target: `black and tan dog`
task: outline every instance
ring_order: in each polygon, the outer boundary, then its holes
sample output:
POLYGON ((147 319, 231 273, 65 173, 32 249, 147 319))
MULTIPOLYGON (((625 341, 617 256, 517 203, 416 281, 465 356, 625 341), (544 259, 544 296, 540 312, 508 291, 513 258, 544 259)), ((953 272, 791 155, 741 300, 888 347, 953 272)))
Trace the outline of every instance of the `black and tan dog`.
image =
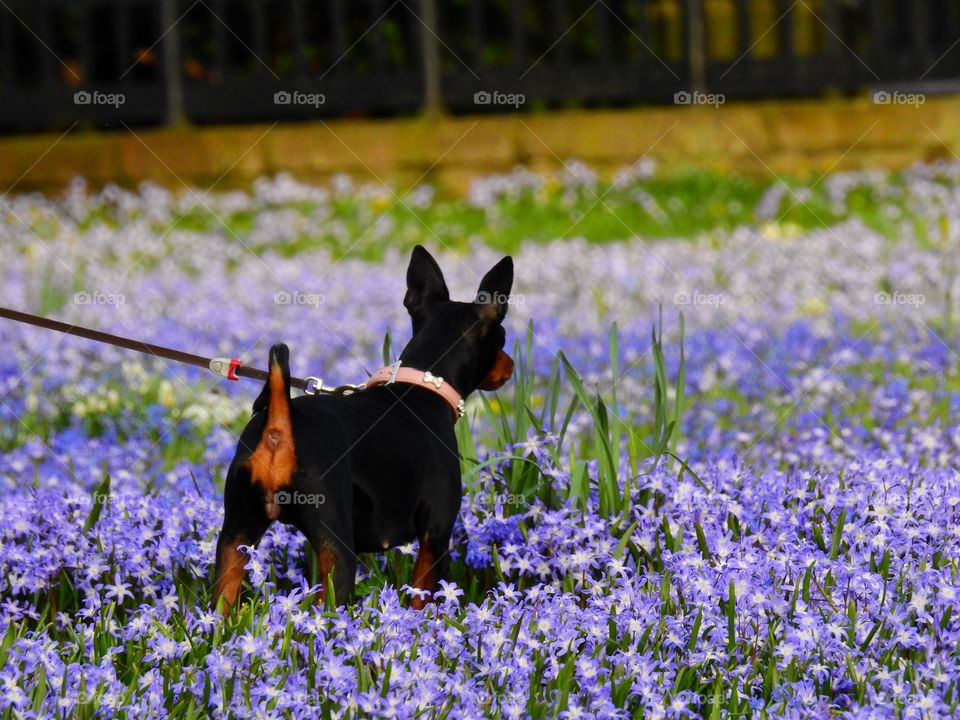
POLYGON ((224 523, 217 543, 215 607, 222 597, 225 611, 237 601, 247 559, 237 546, 256 544, 274 519, 294 525, 305 534, 317 555, 321 576, 332 580, 337 603, 349 602, 354 584, 357 552, 380 551, 419 539, 419 550, 411 585, 426 592, 411 603, 420 608, 448 567, 448 546, 461 501, 460 466, 454 426, 463 409, 463 399, 476 389, 492 390, 501 386, 512 374, 513 362, 503 350, 506 335, 502 325, 513 280, 512 258, 505 257, 483 277, 475 302, 452 302, 438 263, 419 245, 413 251, 407 274, 405 305, 412 319, 413 336, 395 365, 377 371, 362 390, 348 396, 306 396, 290 400, 289 354, 286 345, 275 345, 270 352, 270 376, 253 406, 255 413, 242 434, 226 479, 224 523))

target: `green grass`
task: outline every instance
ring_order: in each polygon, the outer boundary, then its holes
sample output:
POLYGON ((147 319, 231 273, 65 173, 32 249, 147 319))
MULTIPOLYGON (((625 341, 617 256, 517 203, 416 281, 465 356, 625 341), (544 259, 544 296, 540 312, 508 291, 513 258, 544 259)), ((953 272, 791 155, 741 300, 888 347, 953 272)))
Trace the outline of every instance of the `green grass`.
MULTIPOLYGON (((939 223, 910 212, 914 203, 901 176, 891 175, 882 192, 879 186, 865 181, 852 187, 839 207, 834 205, 825 180, 784 179, 788 188, 769 217, 759 217, 756 209, 772 186, 770 179, 696 171, 676 175, 634 179, 615 184, 608 180, 589 185, 550 177, 538 188, 521 188, 486 207, 477 207, 464 199, 440 197, 415 205, 411 195, 397 195, 386 189, 363 198, 359 193, 332 196, 324 203, 296 201, 279 206, 263 205, 217 216, 202 203, 155 222, 152 229, 159 237, 172 231, 209 232, 237 238, 249 246, 253 241, 250 234, 263 211, 286 209, 303 219, 303 228, 287 244, 250 247, 257 252, 272 251, 291 256, 309 249, 326 248, 336 254, 379 260, 386 247, 408 248, 418 242, 463 250, 479 242, 506 252, 514 252, 525 242, 548 242, 584 236, 597 244, 639 236, 645 238, 692 238, 724 232, 743 225, 760 227, 773 234, 790 236, 857 218, 867 227, 892 239, 901 234, 905 224, 936 248, 942 243, 943 230, 939 223)), ((98 208, 79 222, 81 232, 97 222, 116 227, 126 222, 111 205, 98 208)), ((41 214, 28 220, 40 238, 53 237, 58 231, 51 217, 41 214)))

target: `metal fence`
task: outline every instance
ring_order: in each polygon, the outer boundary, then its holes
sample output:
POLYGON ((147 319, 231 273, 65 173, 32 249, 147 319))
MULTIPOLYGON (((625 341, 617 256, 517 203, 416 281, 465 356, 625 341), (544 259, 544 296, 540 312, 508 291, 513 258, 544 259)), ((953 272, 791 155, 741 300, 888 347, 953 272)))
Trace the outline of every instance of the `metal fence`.
POLYGON ((103 127, 189 122, 220 123, 407 114, 440 109, 456 113, 529 111, 544 108, 711 101, 696 93, 722 94, 727 98, 793 97, 899 87, 948 88, 960 75, 960 0, 484 0, 39 0, 5 0, 0 9, 0 132, 17 132, 80 126, 103 127))

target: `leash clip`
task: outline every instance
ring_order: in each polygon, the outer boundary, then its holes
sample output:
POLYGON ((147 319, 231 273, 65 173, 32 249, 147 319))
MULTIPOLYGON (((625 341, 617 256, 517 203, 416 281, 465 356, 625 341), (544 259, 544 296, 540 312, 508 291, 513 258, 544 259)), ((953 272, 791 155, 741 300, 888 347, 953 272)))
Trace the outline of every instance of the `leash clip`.
POLYGON ((242 365, 242 361, 238 359, 222 357, 210 359, 208 367, 214 373, 230 380, 237 381, 239 377, 236 372, 242 365))
POLYGON ((314 376, 309 376, 304 379, 304 394, 309 395, 328 394, 345 396, 364 389, 365 384, 357 385, 351 384, 347 384, 334 387, 325 387, 321 378, 314 376))

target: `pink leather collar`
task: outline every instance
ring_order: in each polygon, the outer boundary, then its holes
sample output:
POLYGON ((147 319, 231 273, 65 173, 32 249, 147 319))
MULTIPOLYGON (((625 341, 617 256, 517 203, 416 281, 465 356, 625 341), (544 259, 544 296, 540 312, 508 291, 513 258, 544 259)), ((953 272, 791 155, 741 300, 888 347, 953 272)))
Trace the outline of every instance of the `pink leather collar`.
POLYGON ((464 415, 464 401, 460 394, 448 383, 441 377, 433 375, 430 371, 423 371, 408 367, 401 367, 399 360, 395 365, 383 367, 376 371, 365 384, 366 388, 399 383, 409 384, 425 388, 437 394, 445 400, 454 412, 454 422, 464 415))

